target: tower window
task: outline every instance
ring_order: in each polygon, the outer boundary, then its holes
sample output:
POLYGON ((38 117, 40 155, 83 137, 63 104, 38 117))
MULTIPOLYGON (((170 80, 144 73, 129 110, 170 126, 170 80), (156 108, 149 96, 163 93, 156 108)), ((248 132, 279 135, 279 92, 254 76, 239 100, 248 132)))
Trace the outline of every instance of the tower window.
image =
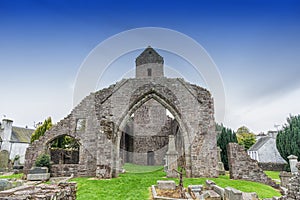
POLYGON ((150 68, 148 68, 147 71, 148 76, 151 77, 152 75, 152 69, 150 68))

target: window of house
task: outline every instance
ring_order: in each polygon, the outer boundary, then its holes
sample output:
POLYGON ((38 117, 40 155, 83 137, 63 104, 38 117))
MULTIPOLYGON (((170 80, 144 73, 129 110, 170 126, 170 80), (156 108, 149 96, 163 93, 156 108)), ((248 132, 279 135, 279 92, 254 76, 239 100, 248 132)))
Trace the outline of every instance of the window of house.
POLYGON ((147 71, 149 77, 152 76, 152 69, 150 68, 148 68, 147 71))

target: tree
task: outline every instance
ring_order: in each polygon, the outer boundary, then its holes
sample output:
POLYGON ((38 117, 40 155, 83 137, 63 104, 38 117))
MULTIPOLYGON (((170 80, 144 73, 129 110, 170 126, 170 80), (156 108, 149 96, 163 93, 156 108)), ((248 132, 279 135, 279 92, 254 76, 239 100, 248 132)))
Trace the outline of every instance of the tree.
POLYGON ((74 138, 66 135, 62 135, 64 136, 61 136, 55 139, 51 142, 51 148, 59 148, 64 149, 75 150, 79 149, 79 145, 77 140, 74 138))
POLYGON ((276 140, 276 145, 279 152, 282 157, 288 162, 288 158, 286 158, 290 155, 294 155, 300 157, 300 115, 294 116, 290 115, 287 119, 287 123, 283 125, 283 127, 278 133, 276 140))
POLYGON ((38 156, 35 162, 35 166, 38 167, 46 167, 50 168, 50 155, 46 154, 42 154, 38 156))
POLYGON ((238 143, 236 135, 234 131, 221 125, 216 124, 216 130, 219 134, 218 135, 217 144, 220 148, 222 150, 221 153, 221 159, 224 165, 225 170, 228 170, 229 168, 228 164, 227 147, 228 143, 238 143))
POLYGON ((36 140, 38 140, 42 135, 43 137, 44 133, 52 127, 52 122, 51 117, 48 117, 44 122, 42 125, 38 126, 34 132, 31 136, 31 143, 36 140))
POLYGON ((247 151, 252 145, 256 143, 256 141, 255 134, 250 132, 250 131, 247 127, 243 126, 241 127, 237 130, 237 134, 236 134, 237 136, 238 144, 244 146, 244 147, 247 151))

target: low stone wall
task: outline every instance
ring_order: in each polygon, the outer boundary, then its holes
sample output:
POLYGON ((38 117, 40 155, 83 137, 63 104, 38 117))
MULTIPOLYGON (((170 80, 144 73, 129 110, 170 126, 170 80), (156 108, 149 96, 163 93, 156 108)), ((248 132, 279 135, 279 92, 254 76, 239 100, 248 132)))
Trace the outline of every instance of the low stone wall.
POLYGON ((32 200, 44 199, 69 200, 76 200, 76 183, 71 182, 69 183, 60 183, 56 185, 44 184, 37 185, 23 186, 0 192, 0 200, 14 199, 23 200, 31 199, 32 200))
POLYGON ((280 178, 281 186, 287 188, 288 185, 290 180, 292 177, 293 176, 291 172, 281 171, 283 172, 280 172, 279 176, 280 178))
POLYGON ((283 163, 273 163, 271 162, 267 163, 263 163, 259 162, 258 164, 261 169, 271 171, 284 171, 284 168, 285 164, 283 163))
POLYGON ((73 176, 77 177, 78 175, 78 164, 53 164, 55 165, 51 165, 50 172, 52 177, 64 177, 71 176, 73 173, 73 176))
MULTIPOLYGON (((300 174, 298 173, 296 173, 292 175, 292 176, 289 180, 288 184, 287 185, 287 190, 288 188, 286 195, 283 196, 279 198, 274 197, 273 199, 280 200, 299 200, 300 198, 300 174)), ((284 172, 279 175, 287 176, 291 175, 291 173, 284 172)), ((299 171, 300 169, 300 163, 298 162, 296 166, 299 171)))
POLYGON ((279 188, 279 185, 265 174, 261 168, 259 167, 258 162, 250 158, 250 157, 244 149, 243 147, 235 143, 229 143, 227 147, 228 160, 230 176, 231 179, 241 179, 251 181, 258 182, 269 185, 276 188, 279 188))

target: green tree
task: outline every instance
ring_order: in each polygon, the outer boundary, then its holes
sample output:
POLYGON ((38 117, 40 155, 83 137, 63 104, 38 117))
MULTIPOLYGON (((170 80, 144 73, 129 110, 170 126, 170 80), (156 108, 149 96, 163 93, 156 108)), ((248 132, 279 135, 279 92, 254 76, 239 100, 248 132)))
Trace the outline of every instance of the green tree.
POLYGON ((52 127, 52 122, 51 117, 48 117, 44 122, 42 125, 38 126, 34 132, 31 136, 31 143, 36 140, 38 140, 42 135, 43 137, 44 133, 52 127))
POLYGON ((282 157, 288 162, 288 158, 286 158, 290 155, 295 155, 299 157, 300 157, 300 115, 294 116, 290 115, 287 119, 287 123, 283 125, 283 127, 278 133, 276 140, 276 145, 279 152, 282 157))
POLYGON ((253 144, 255 144, 256 141, 255 134, 250 132, 250 131, 247 127, 243 126, 241 127, 237 130, 237 134, 236 134, 237 136, 238 144, 244 146, 244 147, 247 151, 253 144))
POLYGON ((72 150, 79 149, 79 145, 77 140, 74 138, 66 135, 62 135, 64 136, 61 136, 57 138, 51 142, 51 148, 56 148, 67 149, 72 150))
POLYGON ((50 168, 50 155, 46 154, 42 154, 38 156, 35 162, 35 166, 38 167, 46 167, 50 168))
POLYGON ((238 142, 237 139, 235 132, 229 128, 224 127, 222 124, 220 125, 217 124, 216 126, 216 130, 218 133, 217 145, 219 146, 222 151, 221 152, 221 159, 224 165, 225 170, 227 170, 229 169, 228 164, 227 147, 228 143, 236 143, 238 142))

